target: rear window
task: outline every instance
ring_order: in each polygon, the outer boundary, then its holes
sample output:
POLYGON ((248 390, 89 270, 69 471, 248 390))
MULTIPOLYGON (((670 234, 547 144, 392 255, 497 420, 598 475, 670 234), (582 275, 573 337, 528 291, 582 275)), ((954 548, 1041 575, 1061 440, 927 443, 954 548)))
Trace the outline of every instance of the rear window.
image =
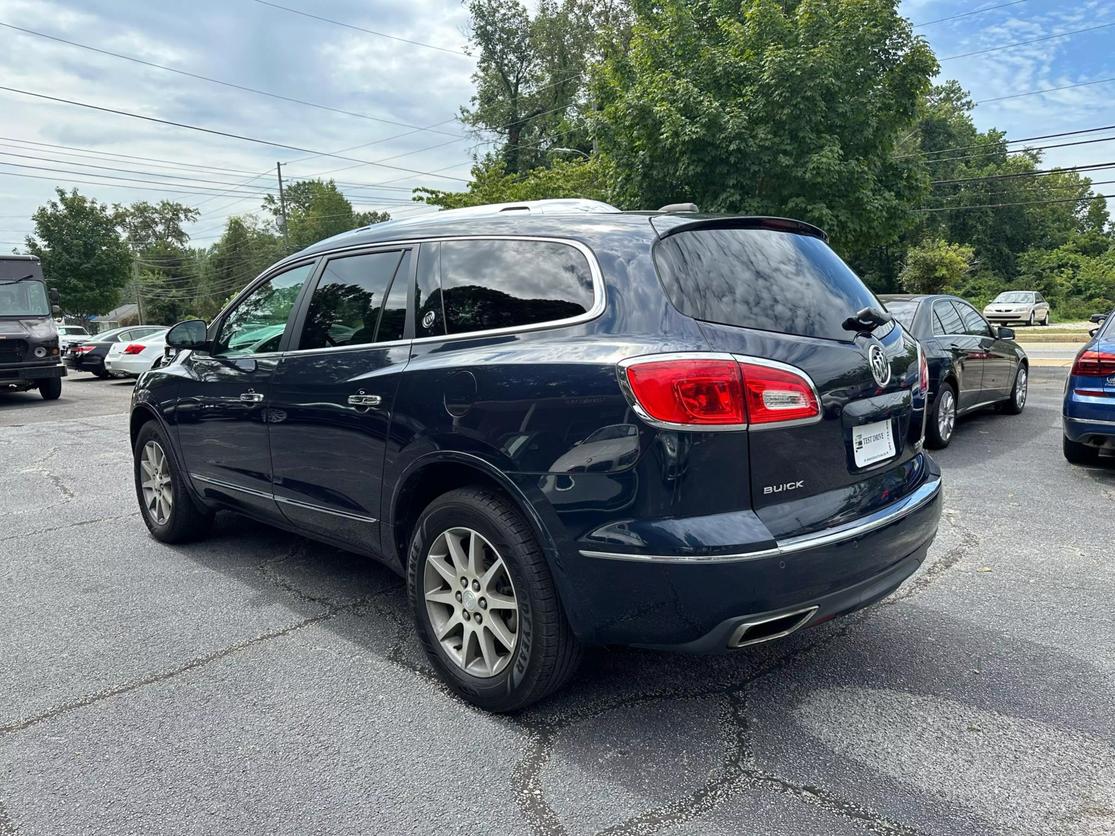
POLYGON ((906 301, 895 300, 886 302, 886 309, 890 313, 904 326, 908 329, 912 328, 914 319, 919 303, 915 301, 906 301))
POLYGON ((680 232, 663 239, 656 249, 656 260, 667 296, 682 313, 700 320, 748 328, 836 340, 850 341, 854 334, 842 327, 844 321, 866 306, 880 306, 870 290, 821 239, 791 233, 757 229, 708 229, 680 232))

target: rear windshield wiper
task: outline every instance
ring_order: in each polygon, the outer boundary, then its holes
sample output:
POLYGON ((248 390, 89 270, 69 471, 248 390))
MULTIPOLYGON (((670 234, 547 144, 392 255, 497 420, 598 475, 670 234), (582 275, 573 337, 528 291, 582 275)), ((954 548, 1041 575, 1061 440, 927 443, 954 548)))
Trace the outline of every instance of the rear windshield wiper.
POLYGON ((854 317, 850 317, 842 323, 842 327, 846 330, 862 333, 870 332, 881 326, 893 322, 893 316, 885 311, 869 306, 858 311, 854 317))

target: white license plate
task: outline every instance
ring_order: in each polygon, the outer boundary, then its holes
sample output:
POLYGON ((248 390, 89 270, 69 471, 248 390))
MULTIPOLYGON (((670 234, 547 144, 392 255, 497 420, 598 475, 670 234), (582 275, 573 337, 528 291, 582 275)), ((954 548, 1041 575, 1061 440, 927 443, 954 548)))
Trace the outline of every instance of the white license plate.
POLYGON ((852 436, 854 460, 857 467, 864 467, 893 457, 896 452, 893 436, 892 422, 888 420, 859 426, 852 427, 852 436))

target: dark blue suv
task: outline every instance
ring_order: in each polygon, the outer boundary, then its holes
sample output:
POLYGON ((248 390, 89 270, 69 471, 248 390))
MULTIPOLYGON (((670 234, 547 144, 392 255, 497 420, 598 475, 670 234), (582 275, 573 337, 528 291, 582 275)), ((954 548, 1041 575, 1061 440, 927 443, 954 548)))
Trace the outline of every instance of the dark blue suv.
POLYGON ((216 509, 230 510, 374 557, 406 577, 418 634, 444 681, 468 700, 491 711, 515 710, 558 688, 573 673, 583 645, 611 643, 700 652, 722 652, 774 639, 864 606, 890 593, 918 568, 936 532, 941 506, 940 471, 923 449, 928 370, 920 348, 809 224, 777 218, 706 216, 688 212, 624 213, 593 202, 547 201, 458 211, 371 226, 322 242, 277 264, 245 288, 212 323, 182 322, 167 335, 175 360, 141 376, 130 416, 137 492, 145 521, 155 538, 174 543, 202 534, 216 509))

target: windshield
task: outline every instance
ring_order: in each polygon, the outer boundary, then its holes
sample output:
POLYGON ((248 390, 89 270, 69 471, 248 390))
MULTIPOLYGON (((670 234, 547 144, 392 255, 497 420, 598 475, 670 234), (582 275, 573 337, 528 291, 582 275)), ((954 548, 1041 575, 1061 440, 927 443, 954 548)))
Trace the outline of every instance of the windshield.
POLYGON ((0 280, 0 316, 10 317, 41 317, 50 315, 50 306, 45 286, 40 280, 0 280))
POLYGON ((996 303, 1021 304, 1033 302, 1033 293, 1015 291, 1013 292, 1005 292, 998 295, 995 300, 996 303))
POLYGON ((896 300, 886 301, 886 308, 902 325, 908 329, 912 328, 913 322, 919 303, 915 301, 896 300))
POLYGON ((60 334, 67 335, 89 335, 85 328, 78 326, 59 326, 58 330, 60 334))

